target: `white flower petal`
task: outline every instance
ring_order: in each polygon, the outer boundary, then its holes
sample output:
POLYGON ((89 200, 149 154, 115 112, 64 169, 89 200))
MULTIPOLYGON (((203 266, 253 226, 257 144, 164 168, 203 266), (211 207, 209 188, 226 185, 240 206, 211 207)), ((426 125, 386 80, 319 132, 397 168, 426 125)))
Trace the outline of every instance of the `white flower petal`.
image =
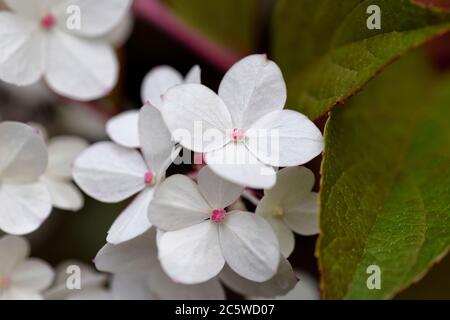
POLYGON ((114 222, 108 232, 107 241, 113 244, 118 244, 134 238, 146 232, 151 226, 148 217, 148 208, 154 194, 155 188, 153 187, 148 187, 143 190, 119 216, 114 222))
MULTIPOLYGON (((271 190, 266 190, 264 195, 256 210, 256 214, 260 215, 270 220, 274 218, 274 214, 282 214, 279 218, 284 221, 286 225, 297 233, 304 235, 311 235, 319 233, 318 204, 318 197, 316 193, 311 192, 314 182, 314 175, 311 170, 304 167, 292 167, 290 168, 285 168, 278 172, 276 185, 271 190)), ((280 234, 285 232, 280 230, 280 234)))
POLYGON ((208 202, 212 208, 220 209, 224 209, 238 200, 244 189, 243 187, 230 182, 222 178, 217 175, 206 165, 199 173, 197 178, 200 191, 204 197, 208 202))
POLYGON ((20 14, 29 18, 40 18, 45 14, 49 4, 50 4, 59 0, 35 0, 31 1, 27 0, 4 0, 5 4, 14 11, 20 14))
POLYGON ((186 176, 180 175, 173 175, 167 179, 158 186, 153 199, 149 207, 149 216, 150 222, 158 228, 167 231, 171 231, 176 230, 197 224, 208 218, 213 210, 202 195, 196 183, 191 179, 186 176))
POLYGON ((30 233, 36 230, 45 220, 51 212, 52 206, 50 194, 43 183, 38 182, 30 184, 13 184, 3 183, 0 187, 0 229, 10 234, 22 235, 30 233))
POLYGON ((141 148, 148 166, 157 176, 164 175, 167 168, 168 160, 171 156, 174 145, 171 139, 171 135, 162 118, 160 111, 154 106, 147 104, 141 108, 139 115, 139 135, 141 143, 141 148))
MULTIPOLYGON (((285 257, 289 257, 293 251, 295 247, 295 237, 293 233, 283 220, 278 218, 274 218, 270 216, 264 216, 259 214, 266 219, 266 220, 271 226, 273 230, 277 237, 279 244, 281 254, 285 257)), ((258 215, 258 209, 256 213, 258 215)))
POLYGON ((270 113, 258 120, 246 134, 248 137, 247 145, 252 152, 264 163, 269 165, 281 167, 301 165, 308 162, 320 154, 323 149, 323 138, 321 133, 314 123, 305 116, 300 113, 290 110, 284 110, 270 113))
POLYGON ((298 281, 296 276, 289 262, 284 258, 280 258, 279 266, 276 274, 269 280, 265 282, 254 282, 241 277, 233 271, 226 265, 220 274, 220 278, 227 287, 238 293, 247 297, 257 297, 272 298, 278 296, 284 295, 294 288, 298 281))
POLYGON ((53 207, 64 210, 77 211, 83 207, 84 203, 84 199, 81 193, 72 182, 61 181, 49 178, 44 176, 40 179, 46 186, 50 194, 52 201, 53 207))
POLYGON ((142 157, 139 152, 133 149, 125 148, 110 142, 101 142, 93 145, 84 151, 76 160, 74 164, 73 175, 74 179, 79 187, 86 193, 92 197, 103 202, 113 203, 124 200, 141 190, 145 188, 145 174, 148 170, 142 157))
POLYGON ((167 90, 173 87, 182 83, 183 81, 182 75, 176 70, 169 66, 159 66, 154 68, 149 72, 148 72, 143 81, 141 89, 141 96, 143 103, 149 103, 158 108, 162 106, 161 96, 165 94, 167 90))
POLYGON ((278 268, 280 257, 279 247, 277 239, 270 225, 263 219, 253 214, 246 212, 232 211, 219 226, 219 231, 220 243, 225 260, 232 270, 243 277, 256 282, 263 282, 268 280, 274 276, 278 268))
POLYGON ((185 78, 184 83, 190 83, 197 84, 201 84, 201 69, 198 65, 194 65, 187 74, 185 78))
POLYGON ((0 30, 0 48, 2 48, 0 52, 0 79, 6 82, 22 86, 33 84, 41 78, 44 72, 46 62, 45 57, 46 39, 46 35, 40 31, 38 25, 18 15, 2 11, 0 14, 0 24, 2 27, 0 30))
POLYGON ((233 128, 229 111, 221 99, 215 93, 205 86, 198 84, 183 84, 175 87, 169 90, 163 97, 163 106, 161 110, 164 119, 174 139, 182 144, 186 148, 196 152, 207 152, 221 147, 229 141, 231 137, 226 136, 226 133, 233 128))
POLYGON ((16 236, 6 235, 0 238, 0 274, 5 275, 10 275, 12 271, 16 269, 29 255, 30 249, 28 242, 24 238, 16 236))
POLYGON ((275 63, 267 59, 266 55, 251 55, 241 60, 232 67, 226 74, 223 79, 219 89, 219 95, 227 106, 232 117, 234 126, 240 128, 247 129, 257 120, 261 117, 270 112, 283 109, 287 98, 286 87, 281 71, 275 63))
POLYGON ((130 0, 110 0, 106 1, 90 0, 66 0, 64 1, 60 1, 53 5, 51 9, 52 14, 54 14, 58 22, 59 27, 64 29, 66 31, 75 33, 83 36, 96 37, 104 35, 120 23, 121 19, 125 16, 129 9, 131 2, 130 0), (69 29, 67 26, 67 21, 69 16, 67 12, 68 8, 73 5, 76 6, 80 9, 81 23, 81 29, 69 29))
POLYGON ((155 227, 149 230, 149 231, 142 235, 129 241, 116 245, 108 243, 100 250, 95 258, 95 262, 96 268, 102 271, 114 273, 146 273, 150 272, 154 269, 161 268, 157 258, 156 235, 155 227))
POLYGON ((229 143, 223 148, 210 152, 205 155, 205 161, 214 173, 231 182, 244 186, 259 189, 266 188, 270 188, 276 183, 276 174, 273 168, 265 165, 256 158, 247 148, 243 143, 229 143))
POLYGON ((174 281, 186 284, 193 284, 205 282, 216 276, 224 266, 225 261, 221 251, 219 240, 218 227, 210 221, 203 222, 177 231, 167 232, 162 236, 159 242, 159 258, 162 266, 165 271, 174 281))
POLYGON ((50 176, 61 179, 72 179, 72 169, 73 163, 76 157, 84 150, 88 147, 88 143, 83 139, 77 137, 71 136, 59 136, 51 139, 48 144, 48 152, 49 156, 47 172, 50 176))
POLYGON ((287 225, 295 232, 299 234, 307 236, 312 235, 318 234, 320 230, 319 225, 319 201, 317 193, 311 193, 300 203, 295 207, 290 207, 286 209, 285 215, 284 219, 285 219, 287 225))
POLYGON ((289 168, 284 168, 277 173, 277 182, 275 186, 269 190, 265 190, 263 200, 264 204, 267 204, 266 211, 272 210, 276 206, 288 207, 290 205, 297 206, 298 203, 301 203, 302 199, 310 193, 314 185, 315 180, 314 173, 309 169, 305 167, 291 167, 289 168), (295 189, 295 193, 291 191, 295 189))
POLYGON ((106 125, 106 130, 110 138, 116 143, 122 146, 132 148, 139 148, 140 146, 138 126, 139 118, 139 111, 135 110, 130 110, 121 113, 114 117, 109 120, 106 125))
POLYGON ((48 158, 47 149, 43 140, 33 128, 25 124, 13 122, 4 122, 0 124, 0 179, 12 180, 16 182, 26 182, 35 181, 46 170, 48 158))
POLYGON ((40 259, 36 259, 32 258, 27 260, 23 263, 15 270, 11 276, 14 287, 24 289, 33 290, 37 292, 42 291, 49 287, 52 282, 54 278, 54 272, 50 265, 40 259))
POLYGON ((118 77, 118 63, 114 52, 111 46, 98 41, 79 38, 54 29, 49 36, 48 49, 48 58, 46 72, 46 79, 50 87, 59 94, 77 100, 93 100, 104 96, 108 94, 116 84, 118 77))

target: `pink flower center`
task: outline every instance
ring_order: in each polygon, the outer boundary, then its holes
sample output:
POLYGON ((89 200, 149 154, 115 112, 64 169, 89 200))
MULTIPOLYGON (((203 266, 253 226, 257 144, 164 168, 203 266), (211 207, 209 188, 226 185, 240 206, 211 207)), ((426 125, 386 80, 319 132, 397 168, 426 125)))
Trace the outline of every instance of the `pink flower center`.
POLYGON ((148 171, 144 176, 144 180, 145 184, 149 185, 152 184, 153 184, 154 180, 154 174, 150 171, 148 171))
POLYGON ((214 223, 219 224, 224 221, 226 213, 226 211, 218 209, 216 209, 212 211, 210 218, 214 223))
POLYGON ((7 289, 11 286, 12 282, 11 278, 7 276, 3 277, 0 277, 0 289, 7 289))
POLYGON ((50 14, 48 14, 42 18, 40 22, 42 27, 43 27, 48 30, 52 28, 53 28, 56 23, 56 20, 54 16, 50 14))
POLYGON ((244 138, 244 130, 239 128, 234 128, 232 131, 231 136, 232 134, 232 140, 236 142, 239 142, 243 140, 244 138))

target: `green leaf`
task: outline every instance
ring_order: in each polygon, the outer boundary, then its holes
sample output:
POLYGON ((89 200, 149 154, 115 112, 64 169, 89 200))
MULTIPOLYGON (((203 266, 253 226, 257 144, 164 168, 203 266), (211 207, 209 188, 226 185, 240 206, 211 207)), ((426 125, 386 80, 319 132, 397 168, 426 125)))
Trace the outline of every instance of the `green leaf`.
POLYGON ((312 118, 317 118, 334 105, 344 101, 359 90, 388 64, 412 48, 420 45, 427 40, 450 29, 450 15, 442 12, 427 10, 414 4, 409 0, 347 0, 343 1, 329 0, 279 0, 273 24, 273 40, 274 58, 280 65, 287 79, 289 96, 289 107, 296 109, 312 118), (369 16, 366 12, 368 5, 377 4, 381 9, 381 30, 369 30, 366 25, 366 21, 369 16))
POLYGON ((423 60, 414 55, 407 57, 384 73, 380 78, 370 83, 362 93, 352 98, 345 107, 333 109, 326 127, 321 198, 321 235, 318 246, 318 253, 322 275, 323 298, 336 299, 389 298, 424 275, 431 266, 448 252, 450 244, 450 125, 450 78, 437 84, 434 76, 423 60), (365 284, 369 275, 365 272, 370 265, 377 265, 381 268, 382 276, 381 290, 369 290, 365 284))
POLYGON ((256 46, 258 40, 258 26, 260 15, 260 5, 259 0, 221 0, 217 1, 205 0, 164 0, 181 18, 208 37, 226 46, 237 50, 244 53, 252 51, 256 46))

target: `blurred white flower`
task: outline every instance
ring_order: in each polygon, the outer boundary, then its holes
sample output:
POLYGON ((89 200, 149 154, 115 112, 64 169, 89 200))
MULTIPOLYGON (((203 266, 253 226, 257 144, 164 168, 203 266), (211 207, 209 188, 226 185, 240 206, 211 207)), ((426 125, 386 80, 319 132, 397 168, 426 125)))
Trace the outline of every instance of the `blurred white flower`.
MULTIPOLYGON (((141 88, 141 95, 143 103, 149 103, 159 109, 162 105, 161 96, 169 89, 174 86, 184 83, 201 83, 201 69, 197 66, 192 67, 184 80, 182 76, 178 71, 169 66, 159 66, 152 69, 144 78, 141 88)), ((140 147, 138 127, 139 110, 128 110, 112 118, 108 121, 106 126, 108 134, 111 140, 125 147, 136 148, 140 147)))
POLYGON ((48 155, 45 143, 39 134, 31 127, 22 123, 10 122, 2 122, 0 128, 0 229, 11 234, 26 234, 36 230, 45 220, 51 212, 52 206, 51 196, 44 183, 39 180, 46 170, 48 161, 48 155))
POLYGON ((39 300, 43 298, 41 294, 51 283, 54 276, 52 268, 45 262, 39 259, 32 258, 28 258, 30 249, 26 240, 20 237, 7 235, 0 238, 0 300, 39 300))
POLYGON ((116 299, 146 299, 205 300, 221 300, 225 298, 224 291, 217 278, 201 284, 193 285, 186 285, 174 282, 164 273, 158 260, 156 240, 156 230, 153 228, 146 233, 132 240, 118 245, 106 244, 97 255, 95 259, 96 267, 101 271, 113 273, 114 275, 112 288, 116 299))
POLYGON ((141 109, 139 119, 139 133, 143 155, 137 150, 123 147, 112 142, 98 142, 87 149, 75 160, 73 172, 74 180, 85 193, 102 202, 113 203, 122 201, 139 192, 139 194, 115 221, 108 233, 107 241, 111 243, 116 244, 129 240, 147 231, 151 226, 147 216, 147 208, 153 198, 153 194, 165 177, 165 172, 172 162, 172 158, 180 149, 175 150, 169 133, 162 119, 160 112, 154 106, 146 105, 141 109))
POLYGON ((283 169, 277 173, 277 183, 271 190, 265 190, 265 194, 256 208, 256 214, 264 218, 269 222, 278 238, 281 252, 286 258, 294 251, 295 239, 293 232, 306 236, 319 234, 318 199, 318 194, 311 191, 314 185, 314 175, 311 170, 304 167, 292 167, 283 169))
POLYGON ((272 278, 264 282, 254 282, 241 277, 233 271, 226 265, 224 267, 219 276, 220 280, 228 287, 234 291, 246 297, 253 297, 272 298, 278 296, 284 295, 291 291, 297 284, 298 280, 289 262, 285 258, 281 257, 277 272, 272 278))
POLYGON ((56 275, 55 280, 50 288, 43 293, 46 300, 103 300, 112 298, 110 291, 106 287, 108 275, 100 273, 96 271, 90 266, 78 261, 70 260, 61 263, 57 266, 55 271, 56 275), (79 289, 74 288, 69 290, 68 282, 70 277, 76 274, 69 272, 71 266, 79 267, 80 285, 79 289))
POLYGON ((206 162, 216 174, 232 182, 245 186, 256 188, 270 188, 275 184, 276 178, 274 167, 296 166, 306 163, 321 153, 323 148, 323 138, 321 132, 306 116, 292 110, 283 110, 286 100, 286 86, 281 72, 277 65, 264 55, 252 55, 241 60, 228 71, 220 86, 218 95, 203 85, 197 84, 186 84, 171 88, 164 96, 161 111, 170 132, 185 147, 193 151, 205 153, 206 162))
POLYGON ((56 93, 79 100, 92 100, 104 96, 115 86, 118 76, 118 63, 112 45, 98 38, 105 35, 117 25, 128 11, 131 0, 110 0, 106 1, 90 0, 67 0, 59 1, 33 0, 31 4, 29 0, 4 0, 12 11, 0 11, 0 18, 0 74, 0 80, 22 86, 34 83, 44 76, 47 83, 56 93), (69 21, 71 17, 67 10, 69 6, 79 8, 80 20, 79 28, 70 26, 69 21))
POLYGON ((249 212, 235 211, 227 212, 223 209, 235 202, 243 191, 242 187, 224 180, 213 173, 208 167, 203 167, 198 176, 198 184, 188 177, 181 175, 175 175, 170 177, 159 186, 149 207, 149 218, 152 224, 165 232, 158 241, 159 257, 163 268, 170 277, 176 281, 187 284, 192 284, 204 282, 218 275, 226 261, 232 270, 243 277, 256 282, 264 282, 273 277, 278 268, 280 254, 276 237, 270 225, 262 218, 249 212))
POLYGON ((72 136, 59 136, 51 139, 48 143, 48 151, 49 159, 47 169, 41 179, 49 190, 52 199, 53 207, 60 209, 74 211, 80 210, 84 204, 84 199, 81 193, 72 182, 72 166, 75 159, 88 145, 86 141, 80 138, 72 136))

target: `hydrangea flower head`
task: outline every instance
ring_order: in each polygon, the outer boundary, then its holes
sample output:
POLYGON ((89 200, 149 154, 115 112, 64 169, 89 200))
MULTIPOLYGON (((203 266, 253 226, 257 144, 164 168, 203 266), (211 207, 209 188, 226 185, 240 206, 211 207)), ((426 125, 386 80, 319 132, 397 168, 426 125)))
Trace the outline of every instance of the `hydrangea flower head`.
POLYGON ((220 86, 218 95, 203 85, 197 84, 186 84, 173 87, 164 96, 161 111, 165 121, 175 140, 191 151, 205 153, 206 162, 214 172, 223 178, 241 185, 256 188, 270 188, 275 184, 276 178, 274 167, 296 166, 306 163, 321 153, 323 148, 323 138, 319 129, 306 116, 291 110, 283 110, 286 100, 286 86, 281 71, 275 63, 267 59, 266 55, 252 55, 238 62, 227 72, 220 86))

